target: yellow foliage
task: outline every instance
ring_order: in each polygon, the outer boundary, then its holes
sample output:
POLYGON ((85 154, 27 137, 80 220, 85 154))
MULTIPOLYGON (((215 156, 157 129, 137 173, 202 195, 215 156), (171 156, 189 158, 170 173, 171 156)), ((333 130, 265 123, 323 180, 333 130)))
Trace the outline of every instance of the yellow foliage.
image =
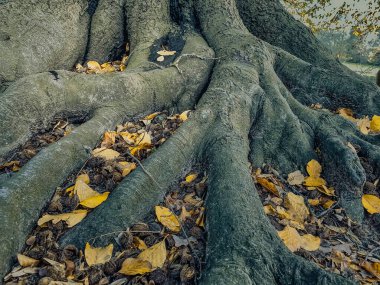
POLYGON ((303 223, 310 213, 306 205, 305 205, 303 196, 300 196, 290 192, 286 195, 284 202, 284 206, 288 209, 288 214, 290 215, 290 219, 296 221, 300 223, 303 223))
POLYGON ((135 275, 148 273, 152 271, 152 266, 150 262, 136 258, 127 258, 122 264, 121 268, 119 272, 125 275, 131 276, 135 275))
POLYGON ((101 204, 107 199, 110 192, 105 192, 101 194, 98 193, 96 196, 90 197, 80 202, 80 205, 84 206, 88 208, 95 208, 101 204))
POLYGON ((380 198, 374 195, 366 194, 362 196, 362 203, 365 209, 371 214, 380 213, 380 198))
POLYGON ((170 230, 174 232, 179 232, 181 228, 180 224, 177 217, 171 212, 168 208, 160 206, 156 206, 155 209, 156 214, 158 221, 170 230))
POLYGON ((97 264, 103 264, 109 261, 112 257, 113 248, 113 244, 111 244, 103 248, 102 247, 98 248, 93 247, 88 243, 86 243, 85 250, 85 258, 88 265, 91 266, 97 264))
POLYGON ((66 222, 69 228, 73 227, 86 217, 87 213, 87 210, 76 210, 70 213, 66 213, 55 215, 46 214, 39 219, 37 223, 40 226, 50 221, 52 221, 54 225, 55 224, 61 221, 62 221, 66 222))
POLYGON ((256 177, 256 181, 267 190, 278 197, 280 196, 279 192, 275 184, 268 180, 268 179, 261 177, 257 176, 259 177, 256 177))
POLYGON ((100 157, 106 160, 112 160, 120 156, 120 153, 111 149, 107 149, 107 148, 102 147, 100 148, 95 149, 92 151, 92 155, 95 157, 100 157))
POLYGON ((40 261, 35 259, 21 254, 17 254, 17 258, 19 263, 22 267, 36 267, 40 261))
POLYGON ((372 118, 372 119, 370 123, 370 130, 373 132, 380 132, 380 116, 374 115, 372 118))
POLYGON ((186 183, 190 183, 194 181, 198 176, 198 174, 189 174, 191 175, 187 175, 185 179, 186 183))
POLYGON ((153 268, 162 268, 166 260, 166 251, 165 240, 162 241, 145 250, 138 255, 138 259, 144 260, 150 262, 153 268))
POLYGON ((283 231, 278 231, 278 234, 285 244, 292 252, 297 251, 297 250, 302 248, 308 251, 315 251, 319 249, 321 241, 319 237, 316 237, 312 235, 308 234, 301 236, 296 229, 293 228, 287 225, 283 231))

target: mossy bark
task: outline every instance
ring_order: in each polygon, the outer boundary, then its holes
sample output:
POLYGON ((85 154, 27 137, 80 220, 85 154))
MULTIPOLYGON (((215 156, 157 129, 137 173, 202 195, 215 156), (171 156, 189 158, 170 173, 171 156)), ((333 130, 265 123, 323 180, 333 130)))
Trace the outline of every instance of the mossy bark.
MULTIPOLYGON (((309 108, 310 103, 323 103, 327 108, 349 107, 359 114, 374 114, 380 111, 380 90, 376 85, 346 69, 319 43, 309 30, 290 16, 277 0, 224 0, 162 1, 154 0, 96 1, 96 5, 73 1, 63 4, 75 8, 69 22, 77 36, 65 30, 66 26, 57 22, 66 12, 56 12, 57 1, 39 1, 35 9, 48 15, 58 13, 55 17, 46 17, 47 27, 55 27, 60 31, 45 40, 52 50, 44 56, 39 53, 24 65, 18 62, 22 50, 43 48, 45 43, 30 31, 29 42, 13 44, 15 48, 10 48, 13 30, 0 30, 0 50, 5 49, 1 60, 0 76, 5 84, 0 95, 0 156, 5 157, 33 135, 33 127, 46 124, 58 113, 86 113, 90 119, 70 135, 42 151, 13 177, 0 177, 0 218, 3 222, 1 230, 0 272, 5 273, 10 259, 21 247, 39 212, 56 187, 89 156, 89 152, 105 129, 110 129, 124 118, 168 108, 181 110, 196 108, 195 113, 165 144, 145 162, 145 169, 155 177, 156 183, 142 169, 138 169, 123 181, 107 200, 61 240, 61 244, 74 243, 81 247, 91 238, 124 229, 139 219, 144 212, 158 201, 170 186, 193 161, 205 163, 210 174, 210 189, 207 200, 208 239, 207 266, 202 275, 201 284, 351 284, 355 283, 326 272, 289 252, 282 243, 263 212, 261 203, 250 175, 250 165, 261 167, 263 163, 269 164, 283 174, 300 169, 312 158, 317 158, 316 148, 321 149, 320 159, 326 171, 326 178, 336 187, 341 203, 351 218, 359 221, 364 217, 360 201, 365 174, 357 155, 346 144, 351 142, 361 147, 361 154, 368 157, 376 171, 380 170, 380 136, 364 136, 349 122, 331 112, 309 108), (113 52, 127 37, 130 42, 131 52, 127 70, 117 74, 85 75, 67 71, 78 61, 85 59, 110 60, 113 52), (161 64, 155 61, 157 51, 162 45, 176 46, 177 56, 161 64), (46 70, 67 69, 57 71, 58 79, 46 70), (173 158, 172 164, 167 163, 168 156, 173 158), (65 60, 58 55, 64 50, 65 60), (67 44, 72 51, 66 51, 67 44)), ((14 0, 1 2, 16 19, 24 4, 14 0)), ((108 242, 112 237, 97 239, 99 246, 108 242)), ((0 18, 9 26, 12 22, 9 18, 0 18)), ((31 15, 33 22, 39 17, 31 15)))

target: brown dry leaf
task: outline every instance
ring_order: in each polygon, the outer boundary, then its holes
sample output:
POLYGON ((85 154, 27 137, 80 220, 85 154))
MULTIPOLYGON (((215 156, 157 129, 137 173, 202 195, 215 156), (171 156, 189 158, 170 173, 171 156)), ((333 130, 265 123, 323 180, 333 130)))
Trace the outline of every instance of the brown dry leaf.
POLYGON ((357 126, 362 133, 366 135, 369 134, 370 128, 370 121, 368 117, 367 116, 363 118, 358 120, 356 124, 357 124, 357 126))
POLYGON ((96 195, 97 196, 90 197, 80 202, 80 205, 84 206, 88 208, 95 208, 104 202, 108 197, 110 193, 111 192, 104 192, 104 193, 96 195))
POLYGON ((5 163, 1 165, 0 166, 0 170, 7 168, 11 168, 13 172, 14 171, 18 171, 20 168, 20 161, 12 161, 5 163))
POLYGON ((186 183, 190 184, 192 182, 198 177, 198 174, 189 174, 191 175, 187 175, 185 179, 186 183))
POLYGON ((158 221, 163 225, 170 230, 174 232, 179 232, 181 228, 180 224, 177 217, 171 212, 168 208, 160 206, 156 206, 155 209, 155 211, 158 221))
POLYGON ((297 195, 293 193, 289 192, 286 196, 284 201, 284 205, 287 209, 291 219, 300 223, 303 223, 310 213, 309 210, 306 205, 305 205, 303 196, 297 195))
POLYGON ((143 260, 136 258, 127 258, 122 264, 121 268, 118 273, 121 273, 125 275, 131 276, 135 275, 148 273, 152 271, 152 266, 150 262, 145 260, 143 260))
POLYGON ((370 123, 370 130, 373 132, 380 132, 380 116, 374 115, 372 118, 372 119, 370 123))
POLYGON ((60 221, 65 221, 70 229, 72 227, 74 226, 80 222, 85 218, 87 214, 87 210, 74 210, 73 212, 69 213, 54 215, 47 214, 43 216, 38 220, 37 224, 40 226, 50 221, 52 221, 54 225, 60 221))
POLYGON ((374 195, 366 194, 362 196, 362 203, 365 209, 371 214, 375 214, 380 213, 380 198, 374 195))
POLYGON ((161 50, 157 52, 158 55, 163 56, 170 56, 175 54, 177 52, 175 51, 161 50))
POLYGON ((361 265, 363 268, 372 274, 376 277, 380 279, 380 263, 378 262, 370 263, 372 262, 364 261, 361 265))
POLYGON ((85 258, 88 265, 91 266, 97 264, 103 264, 109 261, 112 257, 113 248, 113 244, 109 244, 108 246, 101 248, 103 247, 97 248, 93 247, 88 243, 86 243, 85 250, 85 258))
POLYGON ((166 260, 166 251, 165 240, 162 241, 145 250, 138 255, 139 259, 147 261, 151 264, 153 268, 162 268, 166 260))
POLYGON ((280 194, 275 184, 271 182, 267 179, 262 177, 256 177, 256 181, 267 190, 278 197, 280 196, 280 194))
POLYGON ((116 151, 111 149, 107 149, 103 147, 95 149, 92 151, 92 155, 95 157, 100 157, 106 160, 113 160, 120 156, 120 153, 116 151))
POLYGON ((19 263, 22 267, 36 267, 40 261, 35 259, 21 254, 17 254, 17 258, 19 263))
POLYGON ((297 250, 302 248, 308 251, 315 251, 319 249, 321 241, 319 237, 316 237, 312 235, 308 234, 301 236, 299 234, 297 230, 287 225, 283 231, 278 231, 278 234, 285 244, 292 252, 297 251, 297 250))
POLYGON ((298 170, 289 174, 288 173, 288 178, 287 180, 290 185, 302 185, 305 179, 305 176, 301 173, 302 172, 298 170))
POLYGON ((136 163, 126 162, 119 162, 120 167, 121 165, 122 171, 122 175, 123 177, 127 176, 130 172, 137 168, 137 167, 136 163))
POLYGON ((116 140, 116 136, 118 134, 114 131, 108 131, 104 133, 103 140, 101 144, 102 147, 108 147, 112 146, 115 142, 116 140))
POLYGON ((142 250, 144 250, 148 248, 144 241, 139 238, 140 237, 134 236, 133 239, 133 245, 139 249, 142 250))
POLYGON ((191 217, 194 211, 193 210, 189 211, 187 211, 186 207, 182 206, 182 209, 180 217, 181 221, 185 221, 186 219, 191 217))

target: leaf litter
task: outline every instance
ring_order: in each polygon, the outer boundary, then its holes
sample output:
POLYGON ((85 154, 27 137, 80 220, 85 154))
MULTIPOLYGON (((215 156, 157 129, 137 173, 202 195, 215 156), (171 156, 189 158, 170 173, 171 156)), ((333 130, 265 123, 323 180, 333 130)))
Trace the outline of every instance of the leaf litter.
POLYGON ((267 165, 260 169, 253 170, 252 174, 264 207, 264 211, 277 231, 280 238, 291 251, 317 264, 327 270, 358 281, 362 284, 378 284, 380 280, 380 214, 379 179, 373 174, 372 169, 365 159, 360 157, 361 162, 366 171, 367 181, 364 187, 364 194, 362 200, 363 207, 366 211, 366 218, 362 225, 357 224, 350 220, 340 206, 334 190, 323 178, 323 168, 317 160, 312 160, 301 170, 297 170, 288 174, 287 181, 283 178, 273 169, 267 165))
POLYGON ((76 225, 94 208, 103 202, 122 179, 139 166, 127 153, 134 151, 134 156, 141 162, 170 137, 173 132, 189 117, 191 111, 186 111, 180 114, 169 116, 167 112, 155 113, 138 120, 117 126, 116 130, 105 133, 102 140, 94 151, 92 156, 79 172, 70 176, 62 187, 58 188, 50 203, 41 216, 36 227, 26 241, 24 250, 18 254, 18 263, 5 278, 5 284, 115 284, 150 284, 195 284, 200 274, 204 260, 206 241, 204 200, 207 188, 207 176, 197 168, 190 171, 178 184, 166 194, 164 201, 153 209, 142 221, 117 234, 117 246, 109 245, 102 248, 93 247, 90 240, 85 248, 79 249, 72 245, 60 248, 57 241, 68 228, 76 225), (112 150, 120 155, 107 156, 95 156, 97 149, 112 150))

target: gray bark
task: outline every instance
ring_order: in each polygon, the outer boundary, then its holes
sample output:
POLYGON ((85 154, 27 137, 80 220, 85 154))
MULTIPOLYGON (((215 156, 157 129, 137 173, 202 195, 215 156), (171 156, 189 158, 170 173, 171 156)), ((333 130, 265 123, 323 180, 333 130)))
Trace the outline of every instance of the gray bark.
MULTIPOLYGON (((157 179, 158 185, 140 168, 126 178, 102 205, 96 209, 81 223, 62 238, 61 244, 73 243, 81 247, 91 238, 124 229, 135 222, 162 197, 171 185, 193 161, 206 163, 210 177, 210 188, 207 200, 207 217, 208 233, 207 266, 202 276, 201 284, 354 284, 354 282, 326 272, 289 252, 280 240, 263 212, 261 203, 250 175, 249 166, 261 167, 264 162, 270 164, 282 174, 303 168, 309 160, 316 157, 315 148, 320 148, 326 177, 337 189, 342 203, 350 217, 359 221, 364 217, 360 199, 366 176, 357 156, 346 144, 351 142, 361 146, 363 154, 380 170, 380 140, 378 136, 364 136, 350 123, 330 112, 310 109, 308 105, 322 100, 326 108, 350 107, 360 114, 380 113, 380 92, 378 87, 341 66, 303 25, 293 19, 276 0, 264 1, 222 0, 190 1, 134 0, 118 1, 100 0, 94 13, 82 13, 86 8, 73 1, 71 5, 77 9, 70 19, 71 31, 65 31, 66 26, 59 22, 66 12, 56 12, 56 18, 50 17, 46 26, 53 27, 58 23, 59 31, 46 40, 51 51, 44 57, 40 54, 33 58, 38 64, 19 65, 20 49, 34 49, 44 45, 32 30, 28 35, 30 41, 11 49, 7 45, 9 31, 0 27, 0 48, 7 52, 1 59, 0 75, 4 81, 15 81, 0 94, 0 156, 5 157, 33 136, 33 126, 47 124, 56 113, 87 113, 91 117, 72 134, 43 150, 15 176, 0 178, 0 219, 4 222, 1 226, 0 272, 5 273, 10 259, 21 247, 39 212, 56 187, 89 156, 87 149, 92 149, 104 129, 111 129, 123 118, 169 108, 183 109, 196 108, 194 115, 156 152, 144 162, 145 169, 157 179), (128 36, 131 52, 127 70, 118 74, 84 75, 62 70, 57 72, 58 80, 47 71, 51 69, 69 69, 79 59, 109 60, 113 52, 128 36), (160 65, 153 59, 158 45, 170 40, 180 47, 175 58, 160 65), (69 44, 71 51, 65 51, 65 61, 59 56, 69 44), (167 156, 173 158, 171 165, 166 162, 167 156)), ((35 9, 52 16, 59 2, 39 1, 35 9)), ((15 0, 4 3, 8 12, 17 16, 22 9, 14 9, 16 4, 31 10, 30 5, 15 0)), ((96 240, 99 246, 108 243, 113 237, 108 235, 96 240)), ((3 18, 7 27, 13 26, 11 18, 3 18)))

